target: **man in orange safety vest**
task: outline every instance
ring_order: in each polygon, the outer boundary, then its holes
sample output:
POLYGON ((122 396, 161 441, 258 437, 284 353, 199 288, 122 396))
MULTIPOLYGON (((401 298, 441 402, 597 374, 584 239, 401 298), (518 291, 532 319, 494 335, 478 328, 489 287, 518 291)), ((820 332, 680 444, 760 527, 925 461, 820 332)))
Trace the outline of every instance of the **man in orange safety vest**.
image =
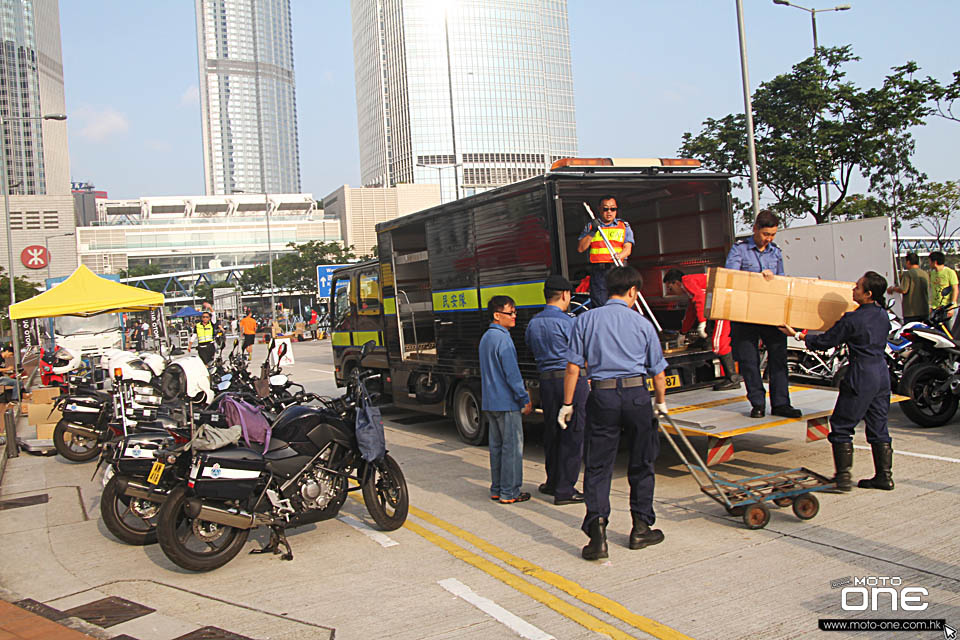
POLYGON ((627 259, 631 253, 634 242, 634 235, 629 223, 617 217, 618 208, 616 198, 610 194, 600 198, 599 219, 592 219, 579 236, 577 249, 580 254, 589 251, 589 259, 591 264, 590 283, 591 308, 598 308, 606 304, 608 296, 606 282, 606 273, 616 264, 598 229, 603 229, 604 234, 621 262, 625 264, 627 259))

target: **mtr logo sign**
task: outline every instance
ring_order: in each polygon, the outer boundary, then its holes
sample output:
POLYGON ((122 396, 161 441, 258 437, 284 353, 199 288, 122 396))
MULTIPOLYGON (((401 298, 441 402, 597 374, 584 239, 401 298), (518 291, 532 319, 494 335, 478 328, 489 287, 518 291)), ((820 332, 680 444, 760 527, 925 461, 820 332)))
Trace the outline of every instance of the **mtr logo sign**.
POLYGON ((898 611, 925 611, 929 605, 922 600, 929 595, 927 589, 922 587, 903 587, 901 577, 870 576, 866 577, 845 578, 838 586, 843 586, 841 594, 841 606, 844 611, 898 611))
POLYGON ((23 265, 30 269, 39 269, 44 268, 48 265, 49 257, 47 249, 41 245, 32 245, 23 249, 20 258, 23 265))

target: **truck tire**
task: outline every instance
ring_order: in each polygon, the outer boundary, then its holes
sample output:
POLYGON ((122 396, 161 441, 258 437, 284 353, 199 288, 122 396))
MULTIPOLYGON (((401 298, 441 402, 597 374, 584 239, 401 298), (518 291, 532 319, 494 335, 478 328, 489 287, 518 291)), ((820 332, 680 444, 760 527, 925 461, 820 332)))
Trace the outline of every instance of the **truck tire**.
POLYGON ((486 422, 483 418, 481 410, 481 395, 475 383, 463 382, 456 389, 453 399, 453 415, 459 437, 466 443, 474 445, 486 445, 488 435, 486 422))

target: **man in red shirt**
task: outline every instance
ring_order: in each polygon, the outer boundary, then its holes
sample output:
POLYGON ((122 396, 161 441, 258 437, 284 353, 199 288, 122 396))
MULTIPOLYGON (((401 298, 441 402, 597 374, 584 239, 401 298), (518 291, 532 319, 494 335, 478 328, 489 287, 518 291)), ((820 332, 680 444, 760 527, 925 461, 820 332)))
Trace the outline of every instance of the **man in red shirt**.
MULTIPOLYGON (((664 277, 664 284, 669 294, 686 296, 690 301, 682 323, 681 332, 686 333, 696 326, 697 334, 702 338, 707 339, 707 321, 704 313, 707 279, 705 274, 684 275, 680 269, 670 269, 664 277)), ((714 321, 712 336, 712 349, 721 362, 725 379, 714 386, 714 390, 726 390, 739 388, 741 377, 736 374, 732 355, 729 322, 725 320, 714 321)))

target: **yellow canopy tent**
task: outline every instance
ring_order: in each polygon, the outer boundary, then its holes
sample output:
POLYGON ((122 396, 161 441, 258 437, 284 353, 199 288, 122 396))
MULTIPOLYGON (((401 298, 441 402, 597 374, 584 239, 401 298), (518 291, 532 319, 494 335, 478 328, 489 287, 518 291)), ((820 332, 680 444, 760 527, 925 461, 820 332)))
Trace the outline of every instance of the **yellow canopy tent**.
POLYGON ((10 314, 12 319, 70 316, 87 317, 103 313, 144 311, 164 304, 164 294, 126 285, 97 276, 85 266, 81 265, 70 277, 52 289, 27 300, 10 306, 10 314))

